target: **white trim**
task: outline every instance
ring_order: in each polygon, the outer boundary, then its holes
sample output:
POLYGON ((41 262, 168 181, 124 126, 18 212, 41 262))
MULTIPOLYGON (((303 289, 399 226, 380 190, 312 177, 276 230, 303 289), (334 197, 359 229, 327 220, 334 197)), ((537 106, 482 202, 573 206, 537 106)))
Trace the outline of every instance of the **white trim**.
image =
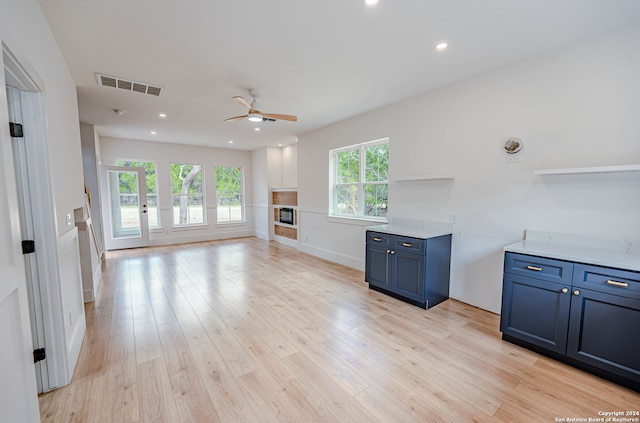
POLYGON ((640 165, 615 165, 611 166, 590 167, 576 168, 545 169, 534 170, 533 173, 539 175, 554 175, 577 174, 609 173, 616 172, 631 172, 640 171, 640 165))
POLYGON ((23 123, 28 125, 29 130, 25 130, 25 146, 29 162, 28 170, 31 182, 30 189, 34 229, 38 239, 38 280, 40 295, 47 361, 46 366, 41 366, 46 375, 42 375, 43 384, 38 388, 45 392, 66 385, 70 382, 74 367, 70 368, 64 334, 65 332, 63 303, 59 264, 56 209, 54 198, 49 160, 45 113, 42 104, 42 94, 38 85, 3 44, 4 69, 11 71, 12 81, 20 82, 22 88, 31 91, 20 91, 20 97, 23 123))

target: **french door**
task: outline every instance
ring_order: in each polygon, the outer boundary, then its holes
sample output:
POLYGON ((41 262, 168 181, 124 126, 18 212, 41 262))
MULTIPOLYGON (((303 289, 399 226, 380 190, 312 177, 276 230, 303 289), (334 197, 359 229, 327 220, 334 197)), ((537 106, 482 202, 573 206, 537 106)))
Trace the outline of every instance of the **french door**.
POLYGON ((145 170, 141 168, 137 168, 117 166, 102 166, 100 170, 100 185, 105 247, 108 250, 144 247, 149 245, 148 212, 147 208, 145 170))

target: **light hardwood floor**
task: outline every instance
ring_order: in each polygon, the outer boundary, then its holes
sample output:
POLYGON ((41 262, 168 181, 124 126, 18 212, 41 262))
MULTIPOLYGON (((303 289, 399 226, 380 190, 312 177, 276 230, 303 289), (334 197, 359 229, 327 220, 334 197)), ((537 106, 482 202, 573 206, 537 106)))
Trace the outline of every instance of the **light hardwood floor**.
POLYGON ((500 340, 499 316, 450 299, 426 311, 368 289, 361 272, 297 252, 288 246, 252 238, 179 245, 108 253, 96 302, 86 305, 87 333, 71 385, 40 396, 41 417, 44 422, 483 422, 555 422, 562 418, 597 418, 599 412, 639 410, 639 394, 500 340))

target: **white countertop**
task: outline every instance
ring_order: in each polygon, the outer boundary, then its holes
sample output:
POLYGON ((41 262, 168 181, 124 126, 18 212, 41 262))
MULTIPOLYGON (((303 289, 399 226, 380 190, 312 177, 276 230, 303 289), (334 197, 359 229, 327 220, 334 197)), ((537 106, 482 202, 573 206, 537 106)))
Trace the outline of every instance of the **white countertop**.
POLYGON ((613 249, 599 248, 591 246, 584 246, 541 241, 537 240, 525 240, 505 246, 504 251, 552 258, 569 261, 630 270, 640 271, 640 254, 613 249))
POLYGON ((373 226, 365 228, 368 230, 384 233, 393 234, 412 237, 422 239, 427 239, 445 235, 452 234, 452 229, 451 225, 442 223, 430 222, 425 222, 418 225, 386 224, 373 226))

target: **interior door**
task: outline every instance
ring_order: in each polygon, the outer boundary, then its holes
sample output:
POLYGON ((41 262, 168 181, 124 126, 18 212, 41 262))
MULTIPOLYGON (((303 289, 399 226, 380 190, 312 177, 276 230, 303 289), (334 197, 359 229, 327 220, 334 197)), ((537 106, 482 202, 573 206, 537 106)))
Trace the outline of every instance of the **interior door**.
POLYGON ((114 166, 102 166, 100 170, 100 185, 105 247, 108 250, 144 247, 149 245, 148 215, 147 211, 145 170, 141 168, 114 166))
MULTIPOLYGON (((21 248, 20 220, 13 160, 12 146, 8 118, 6 91, 0 89, 0 380, 4 381, 0 385, 0 421, 14 422, 40 421, 39 413, 35 369, 33 362, 33 347, 31 333, 25 265, 21 248)), ((0 75, 0 86, 5 86, 4 76, 0 75)))

